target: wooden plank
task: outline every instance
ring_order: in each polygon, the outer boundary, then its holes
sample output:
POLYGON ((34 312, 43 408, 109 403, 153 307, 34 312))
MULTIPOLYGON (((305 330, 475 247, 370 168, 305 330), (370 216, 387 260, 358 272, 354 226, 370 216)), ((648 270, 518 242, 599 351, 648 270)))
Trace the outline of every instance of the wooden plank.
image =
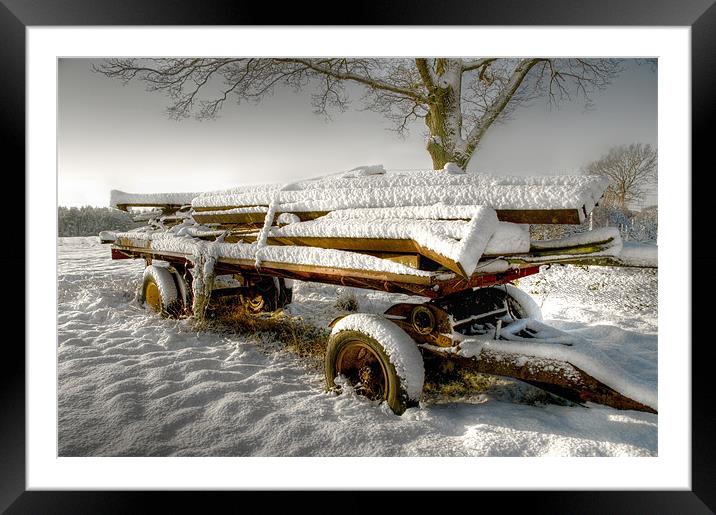
MULTIPOLYGON (((379 271, 330 267, 324 266, 287 263, 267 261, 263 261, 258 271, 283 270, 297 272, 309 276, 313 274, 322 275, 329 275, 341 277, 349 276, 355 278, 369 279, 376 281, 407 283, 423 285, 427 285, 432 284, 432 276, 401 274, 379 271)), ((219 257, 217 261, 221 262, 251 267, 253 270, 257 270, 254 259, 239 259, 219 257)))
MULTIPOLYGON (((579 214, 580 210, 585 211, 584 207, 579 208, 530 210, 514 209, 496 209, 497 216, 500 221, 533 224, 564 224, 577 225, 581 223, 579 214)), ((265 213, 245 213, 225 214, 201 215, 201 211, 223 211, 243 207, 255 207, 253 206, 213 206, 211 207, 200 207, 194 208, 194 215, 196 220, 201 222, 242 223, 250 222, 258 215, 262 221, 265 213), (201 221, 195 217, 201 217, 201 221)), ((276 214, 289 213, 297 215, 303 221, 312 220, 325 215, 330 211, 284 211, 279 207, 276 214)))
POLYGON ((419 244, 415 243, 417 249, 420 254, 442 265, 461 276, 466 278, 470 276, 464 269, 460 263, 443 256, 438 253, 419 244))
MULTIPOLYGON (((544 251, 556 249, 566 249, 575 248, 592 245, 595 246, 606 246, 614 242, 615 237, 609 237, 603 240, 594 241, 585 243, 579 243, 568 245, 562 245, 558 247, 551 246, 552 244, 558 241, 564 242, 568 242, 571 236, 567 236, 567 237, 555 240, 535 240, 531 241, 531 252, 540 251, 544 251)), ((580 233, 584 235, 589 233, 580 233)))
POLYGON ((402 264, 419 270, 421 266, 421 256, 418 254, 406 254, 382 252, 361 252, 365 254, 402 264))
MULTIPOLYGON (((415 252, 415 248, 409 245, 404 246, 407 250, 403 252, 392 251, 386 251, 382 249, 374 250, 372 245, 368 244, 369 250, 362 250, 360 244, 352 245, 350 249, 342 248, 338 245, 327 244, 326 246, 316 245, 309 245, 294 238, 281 237, 279 238, 270 237, 267 241, 269 245, 299 245, 314 246, 322 248, 352 251, 399 263, 416 269, 420 269, 420 254, 415 252)), ((225 237, 224 241, 228 243, 235 243, 241 241, 248 243, 253 243, 258 239, 259 231, 247 231, 244 233, 233 233, 225 237)))
MULTIPOLYGON (((399 263, 419 270, 421 262, 420 257, 421 253, 439 264, 443 261, 457 268, 452 262, 443 257, 433 253, 416 244, 411 240, 382 240, 386 244, 381 244, 375 240, 342 238, 321 238, 322 242, 305 241, 312 238, 283 237, 277 238, 272 237, 267 239, 269 245, 300 245, 357 252, 399 263)), ((236 243, 240 241, 247 243, 253 243, 258 239, 259 231, 249 229, 244 231, 234 231, 223 239, 225 243, 236 243)))
POLYGON ((610 239, 608 242, 600 243, 587 244, 569 247, 557 248, 536 248, 532 247, 529 254, 535 257, 550 256, 571 255, 592 254, 609 249, 613 244, 613 239, 610 239))
POLYGON ((527 353, 510 352, 484 347, 477 356, 470 358, 463 357, 451 352, 445 352, 437 346, 426 346, 425 348, 444 359, 454 361, 457 365, 482 373, 518 379, 578 403, 592 402, 612 407, 621 410, 633 410, 657 414, 657 410, 628 397, 596 379, 587 372, 565 360, 546 358, 535 358, 527 353))
POLYGON ((156 203, 148 202, 143 202, 141 203, 133 203, 117 204, 116 208, 123 211, 129 211, 130 208, 149 207, 156 208, 160 208, 165 214, 169 214, 177 211, 185 205, 179 204, 156 203))
MULTIPOLYGON (((231 232, 225 236, 224 241, 227 243, 237 243, 241 241, 247 243, 251 243, 256 241, 258 237, 259 232, 255 229, 226 229, 231 232)), ((219 226, 218 228, 224 228, 219 226)))
POLYGON ((366 238, 333 237, 280 236, 282 237, 268 237, 269 244, 298 245, 331 249, 355 251, 383 252, 402 253, 415 253, 417 249, 416 245, 412 240, 402 239, 366 238))
POLYGON ((137 238, 123 237, 117 237, 116 241, 114 246, 121 247, 126 247, 132 249, 138 248, 141 249, 151 249, 151 241, 137 238))
POLYGON ((577 257, 568 257, 542 256, 534 260, 527 261, 523 258, 516 257, 506 258, 509 263, 519 265, 560 264, 568 265, 595 266, 627 267, 640 268, 658 268, 658 266, 650 264, 642 264, 623 261, 618 256, 595 256, 586 255, 577 257))
MULTIPOLYGON (((217 262, 249 269, 254 272, 262 271, 269 275, 271 271, 285 270, 295 272, 308 277, 312 275, 334 276, 338 278, 347 277, 383 282, 408 283, 418 285, 433 286, 433 275, 396 274, 389 272, 310 265, 264 261, 258 270, 254 259, 242 259, 223 257, 218 257, 217 262)), ((120 238, 111 248, 137 254, 139 258, 149 254, 157 256, 169 256, 175 258, 188 258, 183 253, 153 249, 150 241, 130 238, 120 238)))
POLYGON ((197 213, 205 211, 224 211, 239 208, 243 208, 262 207, 268 209, 268 204, 260 205, 262 204, 255 204, 251 205, 244 205, 222 206, 205 206, 193 207, 194 212, 197 213))
MULTIPOLYGON (((266 213, 262 212, 258 213, 253 212, 247 213, 222 213, 202 214, 203 212, 212 211, 226 211, 237 208, 248 207, 256 207, 254 206, 220 206, 218 207, 199 207, 193 208, 193 217, 197 222, 206 223, 224 223, 235 224, 254 223, 259 222, 263 223, 266 213)), ((316 219, 329 213, 329 211, 295 211, 281 210, 280 207, 275 211, 277 215, 288 213, 294 214, 299 217, 301 221, 307 221, 316 219)), ((269 206, 257 206, 267 208, 269 206)))
POLYGON ((285 236, 268 239, 269 244, 299 245, 340 250, 366 252, 384 252, 408 254, 420 254, 465 277, 468 276, 459 263, 416 243, 415 241, 407 239, 389 239, 377 238, 319 237, 285 236))
POLYGON ((517 223, 538 224, 565 224, 578 225, 581 223, 578 209, 556 209, 534 210, 503 210, 496 210, 497 216, 500 221, 517 223))
MULTIPOLYGON (((262 268, 259 272, 246 266, 238 269, 243 276, 250 278, 280 277, 297 280, 354 287, 394 293, 399 293, 429 297, 435 297, 433 284, 416 284, 407 282, 385 281, 369 278, 361 278, 345 275, 324 274, 313 272, 306 273, 295 270, 262 268)), ((237 273, 236 265, 219 262, 216 266, 217 273, 237 273)))
POLYGON ((530 255, 535 257, 554 256, 567 255, 571 256, 573 255, 592 254, 606 250, 611 247, 609 246, 586 245, 577 247, 559 249, 545 250, 530 252, 530 255))
POLYGON ((267 213, 237 213, 217 214, 219 213, 205 215, 200 212, 193 212, 192 217, 196 222, 204 224, 212 223, 223 224, 261 224, 262 226, 267 213))

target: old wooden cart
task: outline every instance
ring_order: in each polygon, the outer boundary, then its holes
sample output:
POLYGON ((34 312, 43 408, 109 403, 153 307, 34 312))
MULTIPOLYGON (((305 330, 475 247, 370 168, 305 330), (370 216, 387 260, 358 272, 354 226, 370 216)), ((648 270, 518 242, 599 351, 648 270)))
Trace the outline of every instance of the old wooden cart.
MULTIPOLYGON (((123 233, 103 233, 100 238, 111 245, 112 259, 143 259, 147 263, 139 300, 166 316, 200 316, 217 291, 239 295, 245 309, 253 313, 276 310, 291 302, 291 280, 311 281, 412 295, 414 301, 395 304, 382 314, 350 314, 334 321, 324 363, 328 388, 340 388, 339 375, 370 399, 384 399, 397 414, 419 401, 423 383, 423 356, 430 355, 452 360, 481 372, 516 378, 577 402, 596 402, 617 408, 656 412, 655 402, 635 389, 617 391, 594 366, 589 344, 540 322, 539 308, 528 295, 509 283, 540 271, 541 265, 563 263, 626 266, 635 264, 621 255, 622 244, 615 229, 595 231, 557 240, 513 243, 524 236, 525 223, 581 223, 603 191, 603 183, 589 183, 590 201, 576 195, 579 204, 538 209, 533 206, 501 206, 493 199, 494 210, 477 206, 434 204, 435 196, 422 194, 418 201, 380 200, 390 188, 415 188, 423 183, 414 176, 397 180, 356 175, 332 180, 330 187, 313 182, 280 189, 241 189, 205 197, 197 195, 131 195, 115 192, 113 205, 121 209, 154 208, 139 215, 148 220, 147 228, 123 233), (354 195, 343 183, 353 185, 373 184, 354 195), (373 195, 366 205, 362 198, 373 195), (457 251, 449 250, 455 240, 457 251)), ((457 196, 450 188, 473 187, 463 177, 446 178, 440 186, 447 191, 438 201, 457 196)), ((650 263, 636 262, 637 266, 655 266, 650 263)))

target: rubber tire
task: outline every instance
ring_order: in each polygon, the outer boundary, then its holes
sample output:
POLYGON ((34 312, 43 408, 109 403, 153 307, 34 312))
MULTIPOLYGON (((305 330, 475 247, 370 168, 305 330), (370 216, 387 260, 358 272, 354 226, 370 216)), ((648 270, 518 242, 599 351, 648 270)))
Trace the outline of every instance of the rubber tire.
POLYGON ((328 343, 325 360, 325 374, 327 386, 331 390, 340 390, 335 383, 335 379, 338 375, 336 368, 336 361, 341 351, 352 342, 358 341, 367 345, 380 359, 387 373, 388 389, 386 401, 388 405, 395 414, 400 415, 405 412, 407 408, 417 406, 418 402, 410 399, 404 386, 383 346, 375 339, 361 332, 350 330, 343 330, 331 336, 328 343))
POLYGON ((177 293, 179 301, 179 310, 181 315, 191 315, 193 302, 192 278, 189 272, 185 270, 183 275, 182 271, 170 266, 169 270, 174 280, 175 285, 177 289, 177 293))
POLYGON ((509 298, 510 306, 511 309, 518 319, 529 318, 540 321, 542 320, 542 314, 540 306, 537 303, 529 294, 513 285, 508 284, 495 287, 505 292, 509 298))
MULTIPOLYGON (((154 285, 158 289, 160 305, 158 311, 161 316, 169 318, 176 318, 181 315, 182 305, 173 275, 166 267, 162 267, 155 265, 150 265, 145 268, 142 285, 140 291, 139 300, 142 305, 145 305, 147 301, 147 292, 150 285, 154 285)), ((151 305, 146 307, 152 309, 151 305)))

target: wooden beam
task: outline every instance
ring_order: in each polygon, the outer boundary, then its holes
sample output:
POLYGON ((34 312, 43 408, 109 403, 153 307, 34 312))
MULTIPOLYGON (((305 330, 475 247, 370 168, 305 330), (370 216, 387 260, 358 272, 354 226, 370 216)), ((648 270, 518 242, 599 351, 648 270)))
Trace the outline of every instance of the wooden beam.
POLYGON ((258 269, 254 259, 238 259, 223 257, 219 257, 217 261, 225 263, 238 265, 244 267, 249 267, 255 271, 264 272, 268 275, 279 270, 290 271, 304 275, 307 277, 314 275, 345 277, 349 277, 374 281, 406 283, 421 285, 432 285, 432 276, 426 275, 399 274, 388 272, 323 266, 264 261, 258 269))
POLYGON ((524 354, 484 348, 473 358, 464 358, 451 353, 444 352, 428 347, 427 349, 440 356, 454 361, 477 372, 515 378, 529 383, 573 401, 580 402, 592 402, 623 410, 635 410, 657 414, 656 410, 624 395, 596 379, 585 371, 566 361, 555 359, 537 358, 524 354))
MULTIPOLYGON (((231 207, 223 206, 218 207, 201 207, 193 208, 193 217, 197 222, 204 223, 217 223, 238 224, 263 222, 266 216, 266 212, 227 213, 220 213, 217 211, 226 211, 237 208, 255 206, 235 206, 231 207), (203 213, 211 210, 212 214, 205 214, 203 213)), ((280 207, 276 210, 276 215, 287 213, 295 214, 303 221, 313 220, 326 215, 330 211, 293 211, 281 210, 280 207)), ((262 208, 268 206, 258 206, 262 208)))
POLYGON ((368 238, 326 237, 283 236, 281 237, 272 237, 268 239, 269 244, 298 245, 340 250, 364 252, 383 252, 407 254, 419 254, 438 263, 448 269, 465 277, 468 276, 459 263, 430 249, 420 245, 411 239, 368 238))
POLYGON ((529 254, 533 256, 561 255, 588 254, 602 251, 607 249, 612 246, 614 242, 614 237, 605 240, 583 244, 559 247, 553 247, 541 246, 539 241, 532 241, 529 254))
MULTIPOLYGON (((496 209, 498 220, 508 222, 534 224, 568 224, 577 225, 581 223, 579 215, 580 210, 585 211, 584 206, 580 208, 531 210, 517 209, 496 209)), ((202 215, 202 211, 225 211, 237 208, 255 206, 214 206, 210 207, 194 207, 194 216, 197 221, 203 223, 217 222, 224 223, 244 223, 254 221, 257 216, 262 220, 266 213, 233 213, 202 215)), ((281 210, 280 205, 276 214, 289 213, 297 215, 302 221, 313 220, 329 213, 330 211, 295 211, 281 210)))
POLYGON ((564 224, 579 225, 581 222, 578 209, 555 209, 533 210, 501 210, 496 210, 498 219, 501 221, 524 224, 564 224))
POLYGON ((387 260, 402 264, 416 269, 420 269, 421 261, 421 256, 418 254, 406 254, 382 252, 361 252, 364 254, 371 255, 378 258, 387 260))
POLYGON ((223 214, 215 213, 206 215, 195 211, 192 215, 192 217, 196 222, 204 224, 261 224, 262 226, 267 213, 229 213, 223 214))
POLYGON ((622 260, 617 256, 593 256, 587 255, 576 257, 571 256, 562 258, 548 255, 549 256, 541 256, 533 260, 528 261, 523 258, 516 257, 506 258, 509 263, 521 266, 526 265, 555 264, 589 266, 631 267, 634 268, 659 268, 654 264, 640 264, 622 260))
POLYGON ((156 203, 148 202, 141 203, 131 203, 117 204, 116 208, 123 211, 129 211, 130 208, 151 207, 155 208, 159 208, 163 210, 164 214, 169 214, 177 211, 185 205, 179 204, 156 203))
POLYGON ((269 243, 285 245, 298 245, 331 249, 354 251, 382 252, 401 253, 416 253, 418 249, 413 241, 408 239, 366 238, 334 237, 315 237, 293 236, 281 236, 279 237, 269 237, 269 243))

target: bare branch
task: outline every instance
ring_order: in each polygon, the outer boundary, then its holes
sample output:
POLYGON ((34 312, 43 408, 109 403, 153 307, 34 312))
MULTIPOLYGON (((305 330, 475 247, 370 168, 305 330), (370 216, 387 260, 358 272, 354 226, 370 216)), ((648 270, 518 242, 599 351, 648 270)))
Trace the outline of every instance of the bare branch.
POLYGON ((428 92, 432 92, 436 86, 435 81, 435 77, 432 68, 428 63, 426 59, 422 58, 416 58, 415 61, 417 69, 419 73, 428 92))
POLYGON ((527 75, 530 71, 541 59, 523 59, 516 67, 510 78, 490 105, 470 132, 467 138, 468 148, 474 148, 487 130, 508 104, 510 100, 520 86, 527 75))
POLYGON ((367 74, 363 75, 336 70, 316 63, 312 60, 304 59, 280 59, 278 61, 295 63, 299 63, 320 74, 331 76, 337 79, 353 81, 362 84, 371 88, 378 89, 400 94, 420 102, 425 102, 427 99, 416 91, 402 87, 399 87, 371 77, 367 74))
POLYGON ((483 58, 479 59, 467 61, 463 61, 462 67, 462 71, 465 72, 483 68, 485 68, 493 62, 496 61, 496 58, 483 58))

